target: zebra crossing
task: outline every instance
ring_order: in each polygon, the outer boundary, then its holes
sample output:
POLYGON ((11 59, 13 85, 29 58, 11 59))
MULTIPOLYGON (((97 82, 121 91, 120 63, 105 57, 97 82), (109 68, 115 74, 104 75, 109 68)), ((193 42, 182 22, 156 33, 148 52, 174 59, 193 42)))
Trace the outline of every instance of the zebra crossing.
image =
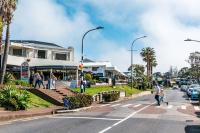
MULTIPOLYGON (((170 105, 170 103, 167 107, 167 105, 156 106, 154 107, 168 109, 178 108, 183 110, 187 110, 187 108, 191 107, 196 111, 200 111, 200 107, 199 106, 191 105, 186 105, 188 106, 184 105, 170 105)), ((116 103, 114 104, 105 104, 98 106, 101 107, 111 107, 115 108, 113 107, 123 108, 127 108, 131 107, 136 108, 140 107, 144 104, 141 104, 137 103, 139 104, 126 103, 124 104, 120 103, 116 103)))

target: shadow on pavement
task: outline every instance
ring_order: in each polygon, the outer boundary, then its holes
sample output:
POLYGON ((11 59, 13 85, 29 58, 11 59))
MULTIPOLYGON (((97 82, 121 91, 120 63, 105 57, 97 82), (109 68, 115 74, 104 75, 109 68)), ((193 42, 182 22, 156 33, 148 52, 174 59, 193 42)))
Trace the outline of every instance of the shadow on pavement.
MULTIPOLYGON (((199 119, 200 117, 200 112, 195 112, 196 115, 199 119)), ((200 132, 199 131, 199 133, 200 133, 200 132)))
POLYGON ((189 98, 185 92, 183 96, 182 96, 185 100, 189 100, 189 98))
POLYGON ((200 133, 200 125, 187 125, 185 128, 185 133, 200 133))

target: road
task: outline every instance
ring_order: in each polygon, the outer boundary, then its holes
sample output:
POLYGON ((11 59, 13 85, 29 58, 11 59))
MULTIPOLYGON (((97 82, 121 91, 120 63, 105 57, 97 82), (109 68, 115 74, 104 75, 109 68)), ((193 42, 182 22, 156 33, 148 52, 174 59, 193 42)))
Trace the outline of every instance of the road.
POLYGON ((166 90, 166 99, 169 103, 168 106, 164 103, 160 106, 156 106, 155 103, 154 96, 152 95, 145 96, 138 98, 110 104, 96 105, 90 109, 80 112, 63 114, 50 116, 30 118, 9 122, 4 123, 0 123, 0 133, 200 133, 200 110, 198 106, 195 101, 191 101, 186 97, 184 93, 179 90, 166 90))

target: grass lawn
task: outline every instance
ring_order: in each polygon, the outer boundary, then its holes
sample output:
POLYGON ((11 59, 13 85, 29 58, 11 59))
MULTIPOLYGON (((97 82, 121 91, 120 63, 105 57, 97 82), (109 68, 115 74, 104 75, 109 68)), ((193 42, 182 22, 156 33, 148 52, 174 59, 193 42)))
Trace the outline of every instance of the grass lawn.
POLYGON ((53 105, 53 104, 50 103, 44 100, 37 96, 32 93, 28 92, 30 93, 30 103, 28 104, 28 108, 44 107, 49 107, 53 105))
MULTIPOLYGON (((113 88, 110 86, 99 86, 88 88, 86 88, 86 94, 93 95, 99 93, 99 92, 108 91, 114 90, 119 91, 124 91, 126 92, 126 96, 130 96, 134 94, 138 94, 138 93, 142 92, 142 90, 134 89, 136 88, 130 89, 132 88, 127 85, 118 85, 114 88, 113 88)), ((73 91, 80 92, 80 88, 77 88, 72 90, 75 90, 73 91)))

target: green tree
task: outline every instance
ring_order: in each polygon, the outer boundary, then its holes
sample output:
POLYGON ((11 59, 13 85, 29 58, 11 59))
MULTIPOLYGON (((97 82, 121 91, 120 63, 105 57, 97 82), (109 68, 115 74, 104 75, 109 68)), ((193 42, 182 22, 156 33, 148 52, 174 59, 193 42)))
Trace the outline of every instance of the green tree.
POLYGON ((92 80, 92 75, 90 73, 86 73, 84 76, 85 79, 89 81, 92 80))
POLYGON ((144 73, 145 69, 143 65, 137 64, 135 64, 131 66, 127 69, 130 71, 131 71, 131 67, 133 67, 133 75, 135 75, 137 77, 142 77, 140 76, 144 75, 144 73))
POLYGON ((2 18, 3 22, 6 26, 6 35, 4 51, 3 59, 2 64, 0 79, 0 83, 3 84, 5 74, 6 70, 8 54, 9 50, 10 42, 10 25, 12 21, 14 10, 15 12, 18 0, 0 0, 0 15, 2 18))

